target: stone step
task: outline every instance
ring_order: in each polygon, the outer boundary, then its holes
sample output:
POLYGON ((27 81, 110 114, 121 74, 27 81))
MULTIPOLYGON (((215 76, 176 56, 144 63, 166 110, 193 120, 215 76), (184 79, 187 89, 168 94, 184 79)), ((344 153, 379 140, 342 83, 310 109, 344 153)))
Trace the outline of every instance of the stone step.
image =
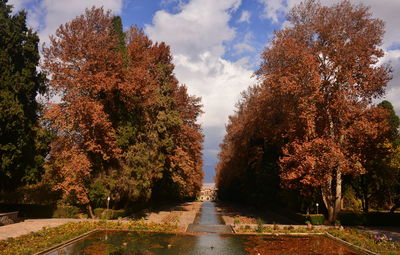
POLYGON ((225 225, 205 225, 193 224, 189 224, 188 229, 187 227, 187 232, 196 232, 211 233, 231 233, 233 232, 231 226, 225 225))

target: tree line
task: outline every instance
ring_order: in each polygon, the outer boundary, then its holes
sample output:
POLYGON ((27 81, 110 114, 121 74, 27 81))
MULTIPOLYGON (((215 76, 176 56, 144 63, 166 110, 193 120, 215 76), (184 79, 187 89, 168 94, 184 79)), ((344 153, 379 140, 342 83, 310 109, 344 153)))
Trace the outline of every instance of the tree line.
POLYGON ((81 15, 58 28, 55 34, 50 37, 50 43, 42 46, 42 59, 40 60, 37 34, 26 26, 26 12, 12 13, 12 7, 4 0, 0 0, 0 71, 1 75, 0 104, 0 149, 1 155, 0 178, 2 195, 24 185, 46 185, 61 194, 64 202, 86 206, 91 214, 93 207, 101 207, 109 195, 117 207, 127 207, 138 201, 182 199, 194 198, 200 190, 203 178, 202 165, 202 151, 203 134, 197 120, 202 111, 201 99, 188 94, 186 86, 180 84, 174 75, 174 68, 169 46, 164 43, 154 43, 136 25, 123 32, 122 19, 101 8, 89 8, 81 15), (45 103, 38 103, 38 95, 47 99, 45 103))
POLYGON ((288 25, 276 33, 262 54, 260 68, 254 73, 259 82, 244 92, 234 114, 230 116, 219 156, 216 180, 220 198, 262 205, 278 204, 305 211, 314 207, 315 202, 323 202, 330 222, 334 223, 343 205, 343 192, 351 190, 355 198, 362 201, 362 209, 367 212, 371 204, 376 208, 396 207, 400 198, 399 131, 400 122, 390 102, 386 101, 376 105, 376 101, 383 96, 392 71, 390 66, 377 63, 385 55, 381 47, 384 30, 384 22, 373 17, 369 8, 363 5, 354 5, 347 1, 342 1, 330 7, 324 6, 317 1, 307 0, 294 7, 287 16, 288 25))

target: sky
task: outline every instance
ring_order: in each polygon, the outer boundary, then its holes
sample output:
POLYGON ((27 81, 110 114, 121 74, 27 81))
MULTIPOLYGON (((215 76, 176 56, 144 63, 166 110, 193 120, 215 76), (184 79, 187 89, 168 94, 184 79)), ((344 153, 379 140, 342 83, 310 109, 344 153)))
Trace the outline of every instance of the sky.
MULTIPOLYGON (((177 79, 188 87, 189 93, 201 97, 204 112, 199 121, 202 125, 205 138, 203 154, 205 178, 204 182, 209 183, 214 181, 215 168, 219 146, 223 139, 228 116, 234 113, 236 103, 240 98, 240 93, 250 85, 256 82, 253 75, 260 62, 260 55, 264 48, 273 37, 273 32, 286 25, 285 20, 287 12, 302 0, 140 0, 9 0, 9 4, 14 5, 14 12, 24 9, 28 12, 28 25, 37 32, 42 43, 48 43, 48 37, 55 32, 58 27, 79 15, 87 8, 94 6, 103 7, 122 17, 124 28, 134 25, 141 27, 152 41, 163 41, 170 45, 177 79)), ((400 27, 400 0, 350 0, 354 3, 361 3, 370 6, 374 17, 384 20, 386 25, 386 32, 382 46, 386 54, 380 63, 390 63, 393 69, 393 79, 389 84, 385 98, 392 102, 398 115, 400 112, 400 27)), ((338 0, 321 0, 321 3, 330 5, 338 0)))

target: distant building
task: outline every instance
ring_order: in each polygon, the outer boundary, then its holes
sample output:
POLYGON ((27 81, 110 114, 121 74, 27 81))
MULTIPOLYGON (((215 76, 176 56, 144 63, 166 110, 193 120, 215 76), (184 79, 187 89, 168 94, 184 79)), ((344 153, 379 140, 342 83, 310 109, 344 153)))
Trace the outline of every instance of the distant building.
POLYGON ((214 183, 205 183, 202 188, 199 197, 198 195, 198 200, 203 201, 213 201, 217 199, 217 188, 216 188, 214 183))

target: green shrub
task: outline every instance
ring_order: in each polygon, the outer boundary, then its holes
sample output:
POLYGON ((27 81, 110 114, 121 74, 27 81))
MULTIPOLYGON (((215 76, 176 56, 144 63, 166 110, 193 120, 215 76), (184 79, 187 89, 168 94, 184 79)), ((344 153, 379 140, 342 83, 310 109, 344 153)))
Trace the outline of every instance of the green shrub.
POLYGON ((95 217, 101 219, 102 219, 102 213, 107 209, 101 208, 95 208, 93 211, 95 217))
POLYGON ((107 205, 106 204, 107 194, 109 194, 109 192, 106 187, 106 185, 102 179, 97 179, 90 187, 88 194, 91 202, 95 207, 99 207, 107 205))
POLYGON ((78 213, 80 212, 79 208, 72 206, 59 206, 61 207, 57 207, 53 214, 53 218, 78 218, 78 213))
POLYGON ((255 231, 259 233, 265 232, 264 231, 265 229, 263 225, 264 225, 264 221, 260 218, 258 218, 257 221, 257 227, 255 231))
POLYGON ((311 214, 307 217, 309 217, 309 221, 310 221, 312 225, 323 225, 324 223, 325 218, 323 214, 311 214))
POLYGON ((342 225, 349 226, 400 226, 400 213, 375 212, 364 213, 344 212, 338 215, 338 219, 339 219, 342 225))
POLYGON ((77 218, 77 215, 80 211, 78 207, 70 206, 65 206, 47 205, 25 204, 0 204, 0 212, 4 212, 19 211, 19 216, 25 218, 77 218))
POLYGON ((53 214, 56 209, 56 205, 46 205, 24 204, 0 204, 0 212, 6 212, 19 211, 19 216, 25 218, 50 218, 54 215, 53 214))
POLYGON ((94 214, 96 218, 101 219, 116 219, 124 217, 127 215, 126 211, 122 209, 118 210, 108 209, 108 210, 104 208, 98 208, 94 209, 94 214))

